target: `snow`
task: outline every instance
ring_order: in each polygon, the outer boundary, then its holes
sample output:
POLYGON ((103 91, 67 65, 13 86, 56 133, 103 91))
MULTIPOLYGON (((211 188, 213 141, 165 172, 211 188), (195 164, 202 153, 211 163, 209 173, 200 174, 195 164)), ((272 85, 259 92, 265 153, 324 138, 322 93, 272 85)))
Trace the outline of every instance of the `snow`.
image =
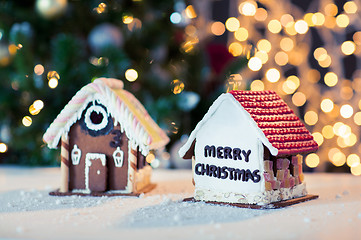
POLYGON ((357 239, 361 234, 361 178, 346 174, 306 174, 307 187, 310 193, 320 195, 319 199, 281 209, 256 210, 200 203, 182 202, 183 198, 192 196, 194 188, 191 183, 191 170, 154 170, 153 182, 158 185, 152 192, 136 197, 83 197, 75 196, 61 197, 49 196, 48 192, 58 187, 60 180, 60 168, 22 168, 3 165, 0 169, 0 238, 41 239, 121 239, 241 239, 357 239))

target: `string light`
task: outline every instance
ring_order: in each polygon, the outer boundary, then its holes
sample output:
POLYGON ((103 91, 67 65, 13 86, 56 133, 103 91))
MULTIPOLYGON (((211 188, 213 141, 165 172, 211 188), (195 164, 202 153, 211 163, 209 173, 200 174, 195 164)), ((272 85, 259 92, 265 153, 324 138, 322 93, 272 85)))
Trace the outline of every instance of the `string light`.
POLYGON ((333 138, 334 136, 334 129, 331 125, 327 125, 323 127, 322 130, 322 134, 324 138, 329 139, 333 138))
POLYGON ((172 81, 171 84, 172 92, 175 94, 179 94, 184 90, 184 86, 185 86, 183 82, 177 79, 176 79, 172 81))
POLYGON ((252 91, 263 91, 264 89, 264 83, 260 80, 255 80, 251 83, 250 87, 252 91))
POLYGON ((318 12, 317 11, 314 15, 313 13, 312 20, 312 21, 315 26, 319 26, 323 25, 325 21, 325 17, 322 13, 318 12))
POLYGON ((257 44, 257 49, 263 51, 267 52, 268 53, 270 52, 272 47, 271 43, 267 40, 266 39, 262 39, 258 41, 257 44))
POLYGON ((294 21, 294 19, 292 15, 288 14, 285 14, 281 16, 280 21, 283 27, 286 27, 287 25, 287 24, 295 22, 294 21))
POLYGON ((268 60, 268 54, 264 51, 258 51, 255 53, 255 57, 256 57, 260 59, 261 59, 262 64, 265 64, 268 60))
POLYGON ((262 63, 261 59, 260 59, 257 57, 253 57, 248 61, 248 65, 247 63, 249 69, 253 71, 257 71, 261 69, 262 67, 262 63))
POLYGON ((126 70, 125 74, 125 78, 130 82, 135 82, 133 81, 137 80, 138 76, 138 74, 136 70, 134 69, 130 69, 126 70))
POLYGON ((237 42, 232 42, 234 43, 231 43, 229 47, 229 51, 232 55, 236 57, 241 55, 243 52, 243 48, 241 44, 237 42))
POLYGON ((179 24, 182 20, 182 16, 181 14, 177 12, 173 12, 170 16, 170 21, 174 24, 179 24))
POLYGON ((325 10, 325 14, 328 16, 336 16, 338 12, 338 9, 336 5, 332 3, 330 3, 326 5, 324 9, 325 10))
POLYGON ((48 86, 52 89, 56 88, 58 85, 58 79, 54 78, 51 78, 48 82, 48 86))
POLYGON ((320 107, 321 105, 321 110, 325 112, 326 113, 331 112, 333 110, 334 106, 334 104, 332 100, 328 98, 324 99, 321 102, 320 107))
POLYGON ((310 153, 312 154, 307 155, 305 159, 305 162, 308 167, 313 168, 317 167, 319 165, 320 161, 319 156, 316 154, 314 153, 310 153))
POLYGON ((326 73, 324 77, 324 81, 327 86, 332 87, 336 85, 338 81, 338 78, 336 74, 332 72, 327 72, 329 73, 326 73))
POLYGON ((342 105, 340 109, 340 113, 342 117, 348 119, 346 118, 350 118, 353 114, 353 108, 352 106, 348 104, 343 104, 345 105, 342 105))
POLYGON ((312 133, 312 135, 314 139, 317 143, 320 147, 323 143, 324 141, 324 139, 323 135, 319 132, 316 132, 312 133))
POLYGON ((318 119, 318 114, 314 111, 309 111, 305 113, 304 118, 306 124, 311 125, 315 125, 317 123, 318 119))
POLYGON ((291 51, 294 47, 294 43, 292 39, 288 37, 284 37, 286 38, 282 38, 282 40, 280 42, 280 46, 283 51, 287 52, 291 51))
POLYGON ((193 5, 190 5, 186 7, 185 12, 185 13, 188 18, 193 19, 197 17, 197 15, 194 9, 193 5))
POLYGON ((275 55, 275 61, 277 65, 282 66, 286 65, 288 63, 289 59, 288 54, 282 51, 278 52, 275 55))
POLYGON ((280 73, 279 70, 275 69, 276 68, 271 68, 266 71, 266 78, 269 82, 274 83, 278 81, 279 81, 280 77, 280 73))
POLYGON ((306 95, 304 93, 300 92, 296 92, 292 97, 292 101, 295 106, 299 107, 303 106, 306 102, 306 95))
POLYGON ((22 123, 25 127, 27 127, 31 126, 32 122, 32 118, 29 116, 25 116, 24 118, 23 116, 22 123))
POLYGON ((307 32, 309 28, 308 27, 308 26, 307 22, 303 20, 298 20, 297 22, 296 20, 294 27, 297 33, 302 34, 308 33, 307 32))
POLYGON ((254 16, 255 20, 262 22, 260 21, 265 21, 267 19, 268 15, 267 11, 263 8, 258 8, 256 11, 256 12, 254 16))
POLYGON ((282 28, 281 24, 278 20, 274 19, 270 21, 268 25, 268 30, 272 33, 276 34, 280 32, 282 28))
POLYGON ((240 28, 240 23, 238 19, 234 17, 230 17, 232 18, 228 18, 225 23, 226 29, 231 32, 235 32, 236 30, 240 28))
POLYGON ((242 41, 240 42, 247 40, 248 36, 248 30, 245 28, 240 28, 236 30, 234 34, 236 39, 239 41, 242 41))
POLYGON ((349 1, 345 3, 343 7, 346 13, 351 14, 353 14, 357 12, 358 8, 358 7, 354 1, 349 1))
POLYGON ((44 67, 40 64, 36 64, 38 65, 35 65, 34 69, 34 73, 37 75, 42 75, 44 72, 44 67))
POLYGON ((344 14, 341 14, 337 16, 336 19, 336 23, 338 27, 342 28, 346 28, 349 24, 349 18, 348 16, 344 14))
POLYGON ((254 16, 256 13, 257 4, 253 1, 246 1, 242 3, 239 6, 239 12, 244 15, 247 16, 254 16))
POLYGON ((225 31, 225 27, 223 23, 218 21, 213 23, 212 22, 211 29, 212 34, 213 34, 217 36, 219 36, 223 35, 223 34, 225 31))
POLYGON ((356 49, 356 46, 354 42, 350 41, 346 41, 342 43, 341 47, 341 51, 346 55, 350 55, 354 53, 356 49))
POLYGON ((0 143, 0 153, 4 153, 7 152, 8 148, 6 144, 4 143, 0 143))

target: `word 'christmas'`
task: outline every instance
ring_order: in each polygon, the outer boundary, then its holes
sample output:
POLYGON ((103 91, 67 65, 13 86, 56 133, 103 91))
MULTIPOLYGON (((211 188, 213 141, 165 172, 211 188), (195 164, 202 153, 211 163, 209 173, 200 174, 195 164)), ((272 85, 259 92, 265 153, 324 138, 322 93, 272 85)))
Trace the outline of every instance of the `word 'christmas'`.
POLYGON ((255 184, 261 180, 261 177, 259 173, 260 171, 255 169, 252 173, 250 169, 242 169, 227 167, 225 166, 221 167, 219 166, 200 163, 199 163, 195 165, 195 173, 198 175, 205 175, 211 177, 215 177, 221 179, 225 179, 229 178, 230 180, 248 182, 248 180, 252 180, 255 184))
POLYGON ((220 159, 225 159, 242 160, 242 155, 243 155, 245 162, 249 162, 249 157, 251 153, 251 150, 246 151, 239 148, 235 148, 218 146, 217 149, 213 144, 212 146, 206 145, 204 149, 204 156, 207 157, 216 157, 220 159))

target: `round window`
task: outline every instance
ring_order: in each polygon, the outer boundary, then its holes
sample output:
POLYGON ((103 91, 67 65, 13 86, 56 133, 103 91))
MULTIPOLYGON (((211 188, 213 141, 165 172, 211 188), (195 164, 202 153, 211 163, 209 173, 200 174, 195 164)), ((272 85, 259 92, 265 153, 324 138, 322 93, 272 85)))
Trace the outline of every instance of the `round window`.
POLYGON ((83 111, 82 118, 80 122, 80 124, 83 130, 85 130, 92 136, 106 135, 107 134, 113 129, 113 122, 112 118, 108 114, 106 108, 102 105, 98 103, 92 103, 94 102, 88 104, 87 108, 83 111))

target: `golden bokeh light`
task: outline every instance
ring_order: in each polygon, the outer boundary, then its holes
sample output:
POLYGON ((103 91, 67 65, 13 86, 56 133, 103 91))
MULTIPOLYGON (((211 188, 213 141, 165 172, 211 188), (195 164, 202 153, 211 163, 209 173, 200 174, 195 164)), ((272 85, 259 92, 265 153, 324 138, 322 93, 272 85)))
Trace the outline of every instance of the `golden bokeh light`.
POLYGON ((260 80, 256 80, 252 81, 252 82, 250 86, 250 89, 253 91, 263 91, 265 87, 264 88, 264 83, 260 80))
POLYGON ((321 106, 321 110, 325 112, 326 113, 331 112, 333 110, 334 106, 334 104, 332 100, 328 98, 326 98, 322 100, 320 106, 321 106))
POLYGON ((323 135, 319 132, 316 132, 312 133, 312 135, 314 139, 319 146, 323 144, 324 140, 324 139, 323 135))
POLYGON ((235 32, 236 30, 240 28, 240 23, 238 19, 234 17, 231 17, 227 19, 225 23, 226 29, 231 32, 235 32))
POLYGON ((292 97, 292 101, 294 105, 298 107, 303 106, 306 102, 307 98, 306 100, 306 95, 304 93, 300 92, 296 92, 292 97))
POLYGON ((357 31, 359 32, 355 32, 353 36, 353 40, 357 45, 361 45, 361 31, 357 31))
POLYGON ((134 69, 127 69, 125 72, 125 78, 130 82, 135 82, 133 81, 137 80, 138 76, 138 72, 134 69))
POLYGON ((270 42, 269 41, 265 39, 262 39, 258 41, 257 44, 257 49, 261 51, 264 51, 268 53, 270 52, 272 47, 270 42))
POLYGON ((347 119, 351 117, 352 116, 354 111, 352 106, 348 104, 343 104, 345 105, 342 105, 340 109, 340 113, 342 117, 347 119))
POLYGON ((324 81, 327 86, 332 87, 336 85, 338 81, 338 76, 333 72, 330 72, 326 73, 324 77, 324 81))
POLYGON ((319 61, 322 61, 326 59, 328 55, 327 50, 325 48, 321 47, 320 47, 316 49, 315 50, 313 54, 315 59, 319 61))
POLYGON ((44 69, 43 65, 39 64, 35 65, 34 69, 34 73, 37 75, 42 75, 44 73, 44 69))
POLYGON ((234 35, 237 40, 242 42, 243 41, 247 40, 249 35, 248 32, 249 31, 245 28, 242 27, 238 29, 234 32, 234 35))
POLYGON ((285 29, 286 33, 291 36, 293 36, 297 34, 297 32, 295 28, 295 24, 294 22, 290 22, 286 25, 285 29))
POLYGON ((325 15, 328 16, 336 16, 338 12, 338 9, 336 5, 332 3, 330 3, 326 5, 324 9, 325 11, 325 15))
POLYGON ((345 14, 341 14, 337 16, 336 19, 336 23, 338 27, 342 28, 346 28, 349 24, 350 21, 348 16, 345 14))
POLYGON ((271 68, 266 71, 266 78, 269 82, 274 83, 278 81, 279 81, 280 77, 280 71, 275 68, 271 68))
POLYGON ((4 153, 7 152, 8 148, 6 144, 4 143, 0 143, 0 153, 4 153))
POLYGON ((318 114, 314 111, 307 111, 304 116, 305 123, 309 125, 315 125, 318 121, 318 114))
POLYGON ((356 114, 355 112, 354 119, 355 124, 359 125, 360 127, 361 125, 361 112, 357 112, 356 114))
POLYGON ((333 29, 336 25, 336 18, 331 16, 326 16, 326 20, 325 21, 324 26, 330 29, 333 29))
POLYGON ((261 59, 262 64, 265 64, 268 60, 268 54, 264 51, 258 51, 255 53, 255 57, 256 57, 260 59, 261 59))
POLYGON ((283 27, 286 27, 288 23, 294 22, 294 19, 292 15, 288 14, 285 14, 281 16, 280 21, 283 27))
POLYGON ((262 60, 257 57, 252 57, 248 62, 248 68, 253 71, 257 71, 261 69, 262 67, 262 60))
POLYGON ((188 5, 185 10, 185 13, 188 18, 193 19, 197 17, 197 15, 193 6, 194 5, 188 5))
POLYGON ((319 26, 323 25, 325 21, 325 17, 322 13, 318 12, 317 11, 314 15, 313 13, 312 20, 312 21, 315 26, 319 26))
POLYGON ((25 116, 24 118, 23 116, 22 123, 25 127, 27 127, 31 126, 32 122, 32 118, 29 116, 25 116))
POLYGON ((288 54, 282 51, 276 53, 274 59, 275 57, 275 61, 277 65, 282 66, 286 65, 288 63, 289 59, 288 54))
POLYGON ((212 23, 211 27, 211 31, 213 35, 219 36, 223 35, 225 31, 225 27, 223 23, 218 21, 213 23, 212 23))
POLYGON ((331 65, 332 61, 331 57, 328 55, 327 55, 325 60, 319 61, 319 65, 324 68, 327 68, 331 65))
POLYGON ((351 167, 351 174, 355 176, 360 176, 361 174, 361 164, 356 165, 358 166, 351 167))
POLYGON ((291 51, 294 47, 294 43, 292 39, 288 37, 284 37, 286 38, 282 38, 282 40, 280 42, 280 47, 283 51, 287 52, 291 51))
POLYGON ((256 11, 256 12, 254 16, 255 20, 260 21, 265 21, 267 19, 268 15, 267 11, 263 8, 258 8, 256 11))
POLYGON ((333 138, 334 136, 334 130, 332 126, 331 125, 327 125, 323 127, 322 130, 322 134, 324 138, 329 139, 333 138))
POLYGON ((53 77, 54 78, 58 80, 60 79, 60 75, 55 71, 49 71, 47 75, 47 79, 50 81, 53 77))
POLYGON ((342 53, 346 55, 350 55, 354 53, 356 49, 356 46, 354 42, 350 41, 346 41, 342 43, 341 48, 342 53))
POLYGON ((312 83, 317 83, 320 79, 321 75, 320 75, 319 71, 318 71, 315 69, 310 69, 307 73, 307 80, 312 83))
POLYGON ((314 13, 307 13, 304 15, 304 19, 308 25, 310 27, 314 26, 314 24, 312 20, 313 14, 314 13))
POLYGON ((272 33, 276 34, 280 32, 282 30, 282 26, 280 22, 278 20, 275 19, 271 20, 268 24, 268 30, 272 33))
POLYGON ((307 32, 309 28, 307 22, 303 20, 299 20, 297 21, 296 21, 294 26, 297 33, 302 34, 308 33, 307 32))
POLYGON ((123 16, 123 23, 126 24, 131 24, 132 23, 134 19, 132 15, 129 15, 127 14, 123 16))
POLYGON ((348 154, 347 161, 347 165, 350 167, 354 167, 360 164, 360 157, 356 154, 350 154, 349 156, 348 154))
POLYGON ((254 16, 256 14, 257 8, 257 4, 253 1, 246 1, 240 4, 238 9, 240 13, 246 16, 254 16))
POLYGON ((343 86, 340 91, 340 94, 341 98, 345 99, 346 100, 350 100, 352 98, 353 94, 353 89, 351 87, 347 86, 343 86))
POLYGON ((234 42, 230 44, 228 49, 231 54, 235 57, 240 56, 243 52, 243 48, 241 44, 237 42, 234 42))
POLYGON ((353 1, 349 1, 345 3, 343 7, 345 12, 349 14, 353 14, 357 12, 358 8, 357 4, 353 1))
POLYGON ((173 93, 173 94, 177 94, 181 93, 184 89, 185 86, 183 82, 177 79, 176 79, 172 81, 171 84, 171 89, 173 93))
POLYGON ((318 155, 314 153, 310 153, 312 154, 307 155, 305 159, 305 162, 307 166, 311 168, 315 168, 319 165, 320 161, 320 159, 318 155))
POLYGON ((52 78, 48 81, 48 84, 49 88, 53 89, 57 87, 58 85, 58 79, 54 77, 52 78))
POLYGON ((346 157, 344 153, 340 151, 339 151, 335 153, 330 160, 331 160, 331 161, 335 166, 339 167, 345 164, 346 162, 346 157))
POLYGON ((294 93, 299 86, 300 83, 299 78, 293 75, 291 76, 289 76, 283 84, 282 87, 283 91, 287 94, 291 94, 294 93))

